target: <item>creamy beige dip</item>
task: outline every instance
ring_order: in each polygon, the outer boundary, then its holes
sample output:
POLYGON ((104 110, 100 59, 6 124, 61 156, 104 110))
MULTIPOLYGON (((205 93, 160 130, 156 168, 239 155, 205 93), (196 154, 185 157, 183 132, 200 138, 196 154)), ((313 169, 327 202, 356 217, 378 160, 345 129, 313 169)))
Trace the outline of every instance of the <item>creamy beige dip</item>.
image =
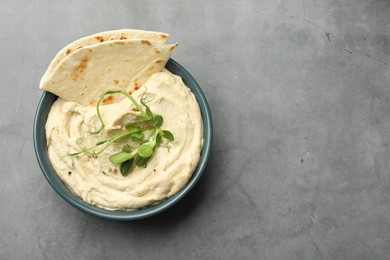
MULTIPOLYGON (((49 156, 54 168, 61 179, 74 193, 85 201, 93 205, 110 210, 133 210, 155 204, 173 195, 183 188, 192 175, 199 161, 202 144, 202 122, 199 107, 194 96, 186 85, 182 82, 181 78, 165 70, 161 72, 153 74, 144 85, 147 89, 148 104, 154 114, 162 114, 164 121, 162 128, 171 131, 176 139, 169 143, 169 148, 158 147, 146 167, 135 167, 126 178, 120 174, 118 165, 113 164, 108 160, 109 156, 120 151, 125 141, 119 141, 108 148, 101 154, 95 158, 90 156, 74 157, 66 156, 70 153, 80 150, 80 146, 89 147, 121 128, 133 120, 135 113, 133 104, 126 98, 117 103, 105 105, 100 107, 103 120, 106 125, 104 133, 95 136, 88 133, 101 127, 96 112, 96 106, 85 106, 59 98, 52 106, 46 125, 46 134, 49 156)), ((131 95, 138 101, 146 89, 140 88, 131 95)))

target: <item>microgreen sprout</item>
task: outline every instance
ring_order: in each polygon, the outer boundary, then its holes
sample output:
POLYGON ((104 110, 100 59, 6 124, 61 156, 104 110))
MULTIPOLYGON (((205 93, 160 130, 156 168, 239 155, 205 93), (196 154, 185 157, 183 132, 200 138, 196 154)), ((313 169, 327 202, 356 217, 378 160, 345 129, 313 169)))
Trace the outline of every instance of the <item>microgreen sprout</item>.
MULTIPOLYGON (((133 147, 126 143, 120 152, 113 154, 109 157, 110 162, 114 164, 119 164, 120 171, 123 176, 127 176, 132 168, 133 164, 138 167, 145 167, 147 163, 153 155, 156 148, 160 146, 163 137, 169 141, 174 141, 174 136, 170 131, 161 129, 161 127, 164 121, 162 116, 157 114, 153 114, 150 108, 147 104, 147 100, 145 96, 146 90, 140 98, 140 104, 127 92, 120 90, 110 90, 103 93, 100 97, 96 106, 97 116, 101 125, 100 128, 95 131, 90 132, 91 135, 97 135, 103 131, 105 127, 105 125, 100 112, 100 105, 105 96, 115 94, 121 94, 127 97, 134 105, 139 113, 135 116, 136 120, 134 123, 128 124, 118 133, 98 142, 93 146, 86 148, 81 148, 79 152, 70 153, 69 156, 77 156, 88 155, 94 157, 96 157, 108 148, 113 143, 121 139, 127 138, 139 146, 133 147), (145 136, 150 136, 147 140, 143 140, 145 136)), ((83 139, 79 138, 77 141, 78 146, 82 144, 83 139)))

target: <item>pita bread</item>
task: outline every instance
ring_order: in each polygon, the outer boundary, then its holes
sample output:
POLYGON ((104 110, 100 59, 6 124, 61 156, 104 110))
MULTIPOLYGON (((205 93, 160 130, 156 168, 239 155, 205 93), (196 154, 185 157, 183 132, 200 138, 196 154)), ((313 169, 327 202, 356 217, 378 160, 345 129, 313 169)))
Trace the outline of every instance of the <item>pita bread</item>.
POLYGON ((118 30, 105 31, 81 38, 71 43, 66 46, 61 50, 59 52, 52 61, 44 75, 44 77, 49 77, 57 65, 67 56, 77 50, 81 48, 87 47, 91 45, 98 44, 102 42, 115 40, 138 39, 143 39, 152 40, 165 44, 169 36, 168 34, 160 32, 128 29, 122 29, 118 30))
MULTIPOLYGON (((125 40, 111 40, 87 46, 73 51, 61 60, 50 73, 45 73, 40 83, 40 88, 53 93, 62 98, 70 101, 74 101, 83 105, 88 105, 95 104, 100 95, 104 92, 111 89, 119 89, 124 90, 130 93, 139 88, 153 73, 161 71, 164 67, 174 49, 178 44, 168 45, 163 44, 161 40, 135 39, 125 40)), ((119 97, 115 96, 107 96, 107 98, 102 104, 117 102, 119 97)))

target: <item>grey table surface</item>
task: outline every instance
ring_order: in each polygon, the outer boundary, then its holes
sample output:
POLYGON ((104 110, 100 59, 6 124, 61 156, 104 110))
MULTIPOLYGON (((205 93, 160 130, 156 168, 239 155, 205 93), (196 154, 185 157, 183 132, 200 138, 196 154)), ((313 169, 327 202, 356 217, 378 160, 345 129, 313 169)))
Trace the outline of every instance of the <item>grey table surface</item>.
POLYGON ((314 1, 304 0, 178 1, 20 1, 2 0, 0 4, 1 103, 0 138, 1 145, 0 218, 0 259, 390 259, 390 55, 390 0, 350 0, 314 1), (212 111, 215 137, 211 157, 203 177, 187 197, 174 207, 159 215, 136 222, 115 222, 99 219, 80 212, 61 199, 49 185, 40 171, 33 149, 32 128, 35 110, 42 92, 38 87, 40 79, 54 55, 64 46, 77 38, 101 31, 122 28, 133 28, 166 32, 180 44, 172 57, 189 70, 202 87, 212 111))

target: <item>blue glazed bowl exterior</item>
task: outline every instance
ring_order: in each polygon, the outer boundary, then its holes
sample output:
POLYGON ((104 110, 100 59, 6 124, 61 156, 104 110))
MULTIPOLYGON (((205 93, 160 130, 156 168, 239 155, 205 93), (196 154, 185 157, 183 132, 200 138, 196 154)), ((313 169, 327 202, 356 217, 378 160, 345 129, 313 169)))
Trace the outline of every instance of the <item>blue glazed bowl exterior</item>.
POLYGON ((171 197, 156 205, 133 211, 111 211, 100 208, 87 203, 74 194, 65 186, 56 173, 49 159, 46 142, 45 126, 50 109, 57 96, 48 92, 44 92, 39 102, 34 121, 34 131, 33 135, 35 152, 40 167, 44 175, 49 183, 53 188, 62 198, 75 207, 84 212, 94 216, 110 220, 125 221, 141 219, 154 215, 167 209, 176 203, 186 195, 194 186, 200 178, 206 166, 211 150, 213 135, 212 119, 209 107, 206 99, 200 87, 193 77, 178 63, 171 58, 166 65, 166 69, 182 78, 184 82, 191 90, 195 96, 199 104, 202 116, 203 124, 203 136, 204 142, 199 163, 192 177, 183 189, 171 197))

